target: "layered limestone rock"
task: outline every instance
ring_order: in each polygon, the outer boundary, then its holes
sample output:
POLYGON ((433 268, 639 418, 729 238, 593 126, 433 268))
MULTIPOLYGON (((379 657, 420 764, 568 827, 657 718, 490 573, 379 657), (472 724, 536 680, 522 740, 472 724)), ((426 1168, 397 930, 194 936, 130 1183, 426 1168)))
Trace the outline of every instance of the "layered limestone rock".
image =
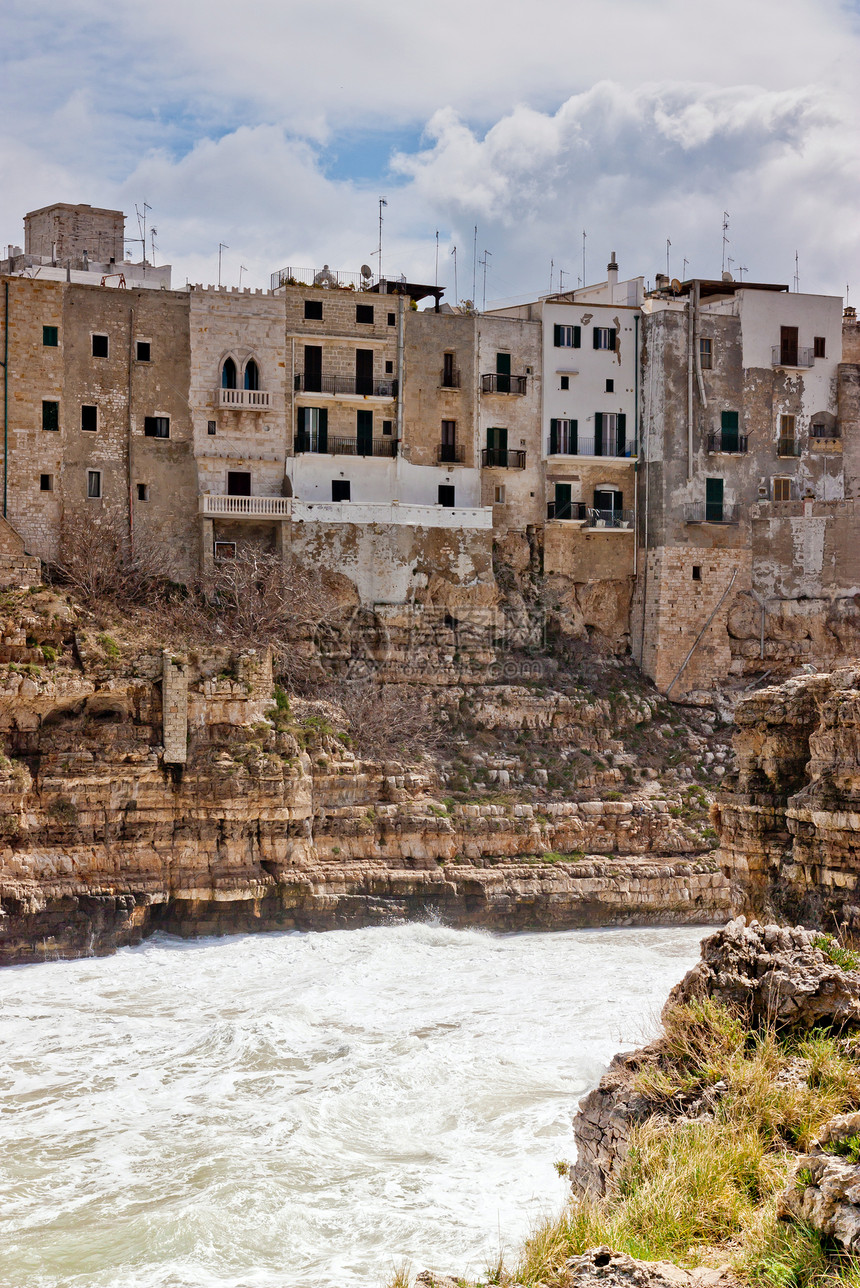
POLYGON ((824 1236, 835 1241, 845 1253, 860 1254, 860 1112, 838 1116, 831 1120, 813 1143, 809 1153, 799 1158, 788 1185, 780 1197, 778 1211, 780 1217, 810 1225, 824 1236))
POLYGON ((787 919, 860 926, 860 894, 856 888, 860 874, 860 667, 848 667, 825 674, 803 676, 752 694, 737 705, 735 745, 737 773, 725 780, 727 789, 716 809, 715 824, 719 830, 723 870, 734 881, 736 909, 751 912, 771 910, 787 919))

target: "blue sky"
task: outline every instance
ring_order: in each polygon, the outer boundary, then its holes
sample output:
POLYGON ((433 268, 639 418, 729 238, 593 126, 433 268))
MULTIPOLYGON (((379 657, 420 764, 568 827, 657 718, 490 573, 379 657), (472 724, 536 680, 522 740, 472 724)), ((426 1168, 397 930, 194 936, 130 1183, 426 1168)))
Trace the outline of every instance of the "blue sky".
POLYGON ((0 106, 3 116, 0 242, 20 242, 23 212, 58 199, 122 207, 133 218, 135 202, 151 204, 160 258, 174 263, 175 282, 216 280, 218 242, 225 242, 224 279, 260 286, 283 264, 356 268, 377 248, 377 197, 386 195, 385 268, 433 280, 436 229, 441 236, 440 277, 453 295, 451 247, 459 246, 461 296, 471 292, 472 237, 491 252, 488 297, 511 297, 548 289, 551 261, 574 279, 581 274, 583 228, 588 232, 587 278, 600 278, 610 251, 616 249, 623 273, 653 275, 665 268, 667 237, 672 242, 670 270, 710 275, 720 270, 722 210, 730 211, 730 256, 751 278, 792 282, 797 250, 803 290, 860 294, 860 163, 858 159, 858 6, 837 0, 724 0, 718 8, 664 0, 403 0, 247 0, 241 7, 218 0, 151 0, 145 9, 115 0, 73 0, 60 9, 41 0, 5 0, 0 19, 0 106))

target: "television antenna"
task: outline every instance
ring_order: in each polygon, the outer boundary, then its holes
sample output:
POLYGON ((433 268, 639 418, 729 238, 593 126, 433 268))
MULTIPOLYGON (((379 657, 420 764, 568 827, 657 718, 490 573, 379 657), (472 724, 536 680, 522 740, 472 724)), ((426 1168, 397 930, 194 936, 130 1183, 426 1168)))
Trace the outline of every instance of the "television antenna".
POLYGON ((722 236, 722 257, 721 272, 726 272, 726 257, 727 247, 729 243, 729 239, 727 235, 730 217, 728 212, 723 211, 722 236))
POLYGON ((242 283, 242 276, 243 272, 247 271, 247 267, 243 265, 240 265, 239 272, 239 279, 238 283, 239 289, 241 289, 242 283))
POLYGON ((743 273, 749 271, 747 266, 739 266, 738 271, 738 276, 741 283, 743 280, 743 273))
POLYGON ((795 256, 795 263, 794 286, 795 293, 799 293, 799 254, 796 249, 795 256))
POLYGON ((480 262, 483 268, 483 286, 482 313, 486 307, 486 286, 488 262, 487 257, 492 255, 492 252, 486 249, 484 251, 484 258, 480 262))
POLYGON ((380 196, 378 200, 379 208, 378 223, 379 227, 378 240, 378 251, 376 252, 378 260, 378 272, 380 281, 383 275, 382 268, 382 243, 383 221, 383 208, 388 206, 387 200, 384 196, 380 196))
POLYGON ((135 209, 140 236, 139 240, 141 241, 143 249, 143 264, 145 269, 146 263, 146 211, 153 209, 145 200, 141 210, 135 203, 135 209))
POLYGON ((218 255, 218 287, 221 288, 221 277, 222 255, 222 249, 229 249, 229 245, 219 242, 218 255))

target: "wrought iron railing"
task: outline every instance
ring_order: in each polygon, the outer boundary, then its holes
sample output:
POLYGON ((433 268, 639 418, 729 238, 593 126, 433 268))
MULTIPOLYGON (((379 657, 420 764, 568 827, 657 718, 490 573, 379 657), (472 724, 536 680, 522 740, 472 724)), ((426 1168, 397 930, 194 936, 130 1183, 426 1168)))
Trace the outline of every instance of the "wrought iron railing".
POLYGON ((841 437, 841 427, 837 424, 829 427, 821 424, 811 424, 809 432, 810 438, 815 439, 836 439, 841 437))
POLYGON ((440 386, 444 388, 459 389, 461 383, 459 368, 453 368, 446 371, 443 367, 440 376, 440 386))
POLYGON ((632 510, 615 509, 608 510, 589 508, 588 513, 588 528, 608 528, 626 530, 632 530, 634 514, 632 510))
POLYGON ((271 289, 276 290, 286 285, 318 286, 329 289, 360 290, 368 290, 373 283, 373 277, 366 277, 359 273, 345 272, 330 269, 328 265, 324 265, 322 269, 287 267, 271 274, 271 289))
POLYGON ((551 456, 558 455, 585 456, 600 456, 622 458, 629 458, 635 455, 634 445, 626 439, 618 436, 617 432, 613 434, 606 434, 600 439, 578 435, 555 443, 550 439, 547 444, 547 454, 551 456))
POLYGON ((736 503, 714 502, 689 503, 685 507, 685 522, 690 523, 709 523, 732 524, 739 522, 739 507, 736 503))
POLYGON ((707 450, 709 454, 721 453, 726 454, 745 454, 748 450, 748 441, 747 436, 734 433, 728 433, 717 431, 708 434, 707 450))
POLYGON ((465 447, 462 445, 441 443, 437 447, 437 463, 442 464, 463 464, 465 460, 465 447))
POLYGON ((584 502, 571 501, 562 503, 552 502, 547 503, 547 520, 588 520, 588 508, 584 502))
POLYGON ((380 380, 368 377, 348 377, 335 375, 311 376, 304 373, 296 373, 294 379, 295 392, 322 393, 331 395, 366 396, 396 398, 399 383, 394 379, 380 380))
POLYGON ((505 448, 487 448, 482 451, 481 463, 483 467, 497 468, 524 469, 526 464, 526 452, 522 450, 513 450, 505 448))
POLYGON ((527 391, 527 375, 512 375, 501 373, 489 373, 481 375, 481 387, 483 393, 491 393, 525 395, 527 391))
POLYGON ((398 454, 398 440, 393 438, 359 439, 355 437, 345 437, 328 435, 321 439, 320 435, 299 433, 294 436, 294 452, 299 453, 315 453, 346 456, 367 456, 395 458, 398 454))

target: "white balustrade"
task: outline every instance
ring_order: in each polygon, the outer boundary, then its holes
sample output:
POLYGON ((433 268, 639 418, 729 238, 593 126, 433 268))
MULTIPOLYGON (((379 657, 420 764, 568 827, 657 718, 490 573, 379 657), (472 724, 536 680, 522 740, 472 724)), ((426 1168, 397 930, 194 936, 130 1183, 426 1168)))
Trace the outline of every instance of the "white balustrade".
POLYGON ((222 388, 218 390, 220 408, 261 410, 269 408, 271 404, 271 396, 269 391, 222 388))

